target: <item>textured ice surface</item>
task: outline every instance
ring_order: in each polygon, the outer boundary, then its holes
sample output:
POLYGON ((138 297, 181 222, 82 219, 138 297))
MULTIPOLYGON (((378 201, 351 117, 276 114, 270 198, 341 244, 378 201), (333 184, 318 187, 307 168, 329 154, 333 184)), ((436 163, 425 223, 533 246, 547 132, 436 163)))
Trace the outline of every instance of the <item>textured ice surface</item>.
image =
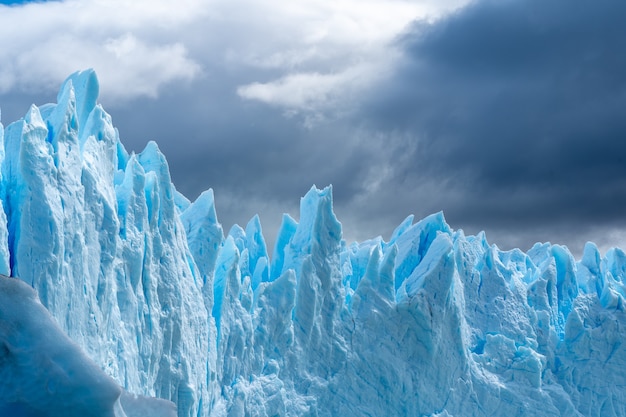
POLYGON ((128 395, 90 359, 61 330, 45 308, 39 302, 33 289, 18 279, 0 276, 0 416, 12 417, 171 417, 176 415, 174 404, 166 400, 128 395))
POLYGON ((92 70, 70 76, 59 93, 57 104, 31 108, 25 118, 8 126, 4 134, 5 155, 2 164, 2 200, 7 219, 6 241, 0 241, 0 266, 10 266, 10 270, 0 270, 18 277, 33 287, 41 300, 70 338, 81 346, 90 357, 130 392, 176 401, 180 416, 194 416, 201 405, 208 413, 208 370, 215 367, 207 363, 211 349, 210 328, 202 295, 201 278, 187 245, 186 236, 175 201, 177 194, 171 183, 167 163, 155 144, 149 144, 140 155, 129 155, 120 143, 110 118, 95 101, 99 84, 92 70))
MULTIPOLYGON (((244 227, 234 226, 226 235, 218 221, 212 190, 191 202, 177 192, 170 180, 167 162, 153 142, 137 155, 126 152, 109 117, 97 103, 98 83, 92 70, 72 75, 62 87, 57 103, 31 108, 24 119, 7 126, 0 152, 1 171, 0 192, 0 272, 13 274, 32 286, 65 333, 105 372, 132 394, 155 396, 177 403, 178 416, 333 416, 337 415, 486 416, 626 416, 626 351, 625 340, 626 254, 617 248, 602 257, 593 243, 587 245, 579 262, 562 245, 538 244, 528 252, 502 251, 487 242, 485 235, 467 236, 450 228, 440 212, 415 223, 410 215, 385 242, 381 237, 349 245, 343 240, 341 227, 332 210, 332 188, 310 190, 302 200, 298 221, 285 214, 270 259, 257 216, 244 227)), ((119 402, 136 411, 148 406, 125 394, 119 402)))

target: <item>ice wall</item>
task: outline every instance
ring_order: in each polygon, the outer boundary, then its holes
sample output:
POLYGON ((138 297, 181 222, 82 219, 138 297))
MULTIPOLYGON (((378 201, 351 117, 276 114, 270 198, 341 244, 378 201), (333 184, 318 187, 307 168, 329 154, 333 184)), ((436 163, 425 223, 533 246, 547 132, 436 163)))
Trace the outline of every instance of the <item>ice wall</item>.
POLYGON ((110 117, 96 102, 98 82, 93 70, 73 74, 62 86, 57 103, 31 108, 23 119, 8 126, 4 134, 1 195, 7 227, 0 231, 0 271, 18 277, 33 287, 41 300, 68 336, 82 347, 90 357, 129 391, 176 401, 180 416, 196 416, 199 407, 206 415, 210 401, 207 375, 215 365, 208 362, 211 349, 211 328, 202 294, 201 277, 187 246, 186 235, 175 204, 176 191, 171 183, 167 162, 152 142, 140 155, 129 155, 120 143, 110 117))
POLYGON ((270 259, 257 216, 244 227, 235 226, 225 235, 218 219, 210 189, 191 203, 173 188, 165 159, 153 142, 139 155, 127 154, 109 117, 97 103, 98 83, 92 70, 72 75, 61 89, 57 104, 31 108, 25 118, 7 127, 0 150, 1 173, 0 186, 0 271, 18 276, 33 288, 64 330, 103 370, 131 393, 156 396, 176 402, 179 416, 333 416, 337 415, 540 416, 626 416, 625 336, 626 254, 617 248, 602 257, 593 244, 587 244, 581 261, 576 261, 565 247, 539 243, 526 254, 518 250, 504 252, 487 242, 485 235, 469 236, 451 229, 440 212, 417 222, 410 215, 385 242, 381 237, 347 245, 332 207, 332 188, 310 190, 302 200, 298 221, 285 214, 270 259))
POLYGON ((518 250, 502 252, 487 242, 484 234, 465 236, 462 231, 452 231, 439 212, 414 224, 411 216, 399 226, 388 243, 379 238, 348 246, 341 240, 341 227, 332 211, 331 189, 311 189, 301 201, 300 223, 286 216, 278 238, 271 278, 253 290, 246 240, 240 229, 230 233, 217 258, 224 254, 223 286, 216 286, 215 299, 220 308, 218 362, 222 364, 219 415, 319 415, 574 416, 626 416, 626 376, 620 370, 626 364, 624 299, 626 271, 626 254, 615 248, 602 259, 595 245, 588 243, 582 260, 577 263, 565 247, 539 243, 526 254, 518 250))

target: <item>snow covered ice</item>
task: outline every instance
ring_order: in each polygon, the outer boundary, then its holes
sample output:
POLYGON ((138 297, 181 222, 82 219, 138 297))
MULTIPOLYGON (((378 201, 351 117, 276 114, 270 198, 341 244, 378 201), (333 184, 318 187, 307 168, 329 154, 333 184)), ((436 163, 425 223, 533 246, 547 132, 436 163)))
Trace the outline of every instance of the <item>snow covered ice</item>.
POLYGON ((332 188, 312 188, 302 199, 298 221, 285 214, 273 249, 268 251, 258 217, 225 233, 219 222, 211 189, 191 202, 174 189, 165 158, 153 142, 140 154, 127 153, 109 116, 97 102, 99 85, 93 70, 72 74, 62 86, 57 103, 31 107, 24 118, 0 130, 0 272, 21 279, 0 279, 0 415, 53 416, 57 415, 132 416, 136 415, 221 416, 502 416, 626 416, 626 348, 625 344, 626 253, 614 248, 603 257, 591 242, 578 262, 564 246, 537 243, 530 251, 502 251, 487 242, 485 235, 467 236, 448 227, 441 212, 416 222, 410 215, 385 242, 381 237, 348 245, 332 207, 332 188))

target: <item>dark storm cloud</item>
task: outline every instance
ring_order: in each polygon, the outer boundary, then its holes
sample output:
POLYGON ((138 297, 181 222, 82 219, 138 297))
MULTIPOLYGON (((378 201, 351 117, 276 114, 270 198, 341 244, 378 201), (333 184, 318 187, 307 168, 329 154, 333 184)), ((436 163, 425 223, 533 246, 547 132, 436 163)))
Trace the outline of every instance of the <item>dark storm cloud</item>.
POLYGON ((626 3, 615 1, 512 0, 508 1, 484 1, 473 4, 433 24, 415 23, 397 43, 404 53, 404 58, 390 79, 374 88, 362 112, 378 130, 408 132, 416 143, 415 152, 409 163, 395 168, 396 177, 413 184, 428 180, 446 184, 432 198, 445 211, 449 220, 457 225, 515 231, 522 229, 569 224, 577 227, 626 223, 626 91, 626 28, 621 17, 626 15, 626 3))

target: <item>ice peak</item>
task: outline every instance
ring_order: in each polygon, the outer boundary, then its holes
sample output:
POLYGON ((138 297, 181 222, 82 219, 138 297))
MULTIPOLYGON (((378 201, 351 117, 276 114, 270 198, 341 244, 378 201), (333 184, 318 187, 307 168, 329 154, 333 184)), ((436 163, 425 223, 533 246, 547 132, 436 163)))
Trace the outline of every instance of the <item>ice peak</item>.
POLYGON ((249 255, 249 270, 252 280, 252 289, 255 290, 261 282, 269 281, 269 261, 266 243, 263 235, 259 216, 255 215, 248 223, 245 230, 247 241, 247 247, 249 255))
POLYGON ((32 104, 29 110, 26 114, 24 118, 26 124, 33 127, 46 128, 46 125, 42 117, 38 107, 36 105, 32 104))
POLYGON ((78 71, 70 75, 63 83, 57 100, 59 103, 63 102, 63 97, 67 90, 73 89, 76 102, 76 110, 79 126, 84 126, 88 117, 95 107, 99 94, 99 82, 96 73, 93 69, 86 69, 88 70, 78 71))

